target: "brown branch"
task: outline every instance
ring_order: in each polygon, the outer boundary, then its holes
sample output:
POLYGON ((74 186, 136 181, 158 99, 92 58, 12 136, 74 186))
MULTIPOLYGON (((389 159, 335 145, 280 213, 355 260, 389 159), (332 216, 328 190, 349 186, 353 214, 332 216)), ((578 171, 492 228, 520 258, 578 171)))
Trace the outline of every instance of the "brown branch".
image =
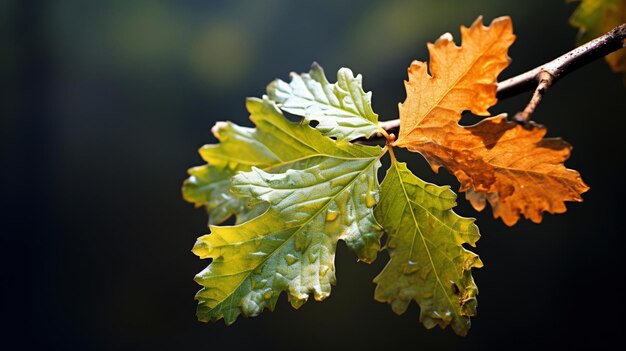
MULTIPOLYGON (((626 46, 626 22, 605 34, 547 63, 519 75, 498 83, 497 90, 497 96, 500 100, 520 94, 534 89, 533 96, 526 109, 515 116, 515 120, 521 123, 527 123, 530 116, 540 101, 546 89, 566 75, 587 64, 605 56, 626 46)), ((398 133, 400 123, 399 119, 379 122, 379 126, 389 133, 398 133)), ((376 132, 370 139, 382 138, 382 134, 376 132)))

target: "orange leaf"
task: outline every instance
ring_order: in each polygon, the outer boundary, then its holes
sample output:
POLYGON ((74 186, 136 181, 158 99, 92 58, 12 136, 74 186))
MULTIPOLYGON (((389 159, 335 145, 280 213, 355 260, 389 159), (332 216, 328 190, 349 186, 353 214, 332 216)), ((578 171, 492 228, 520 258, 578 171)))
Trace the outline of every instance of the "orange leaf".
POLYGON ((542 221, 542 212, 561 213, 566 211, 564 201, 582 201, 581 194, 589 189, 582 180, 578 172, 566 168, 563 163, 570 156, 571 146, 561 139, 544 139, 546 128, 533 124, 528 129, 516 123, 506 121, 505 115, 485 119, 474 126, 464 127, 452 124, 436 129, 417 129, 422 138, 408 145, 410 150, 419 152, 426 157, 435 172, 442 166, 451 171, 458 179, 461 184, 461 191, 467 191, 466 197, 477 210, 483 210, 487 201, 491 204, 495 218, 501 217, 505 224, 511 226, 515 224, 521 215, 537 223, 542 221))
POLYGON ((398 139, 394 145, 404 147, 416 128, 437 127, 452 121, 459 122, 462 111, 471 110, 475 115, 489 116, 487 109, 496 103, 497 76, 509 63, 507 49, 515 39, 512 30, 512 24, 509 17, 501 17, 494 20, 488 28, 482 25, 482 17, 479 17, 470 28, 461 27, 462 47, 456 46, 449 33, 443 35, 434 44, 428 43, 430 58, 430 76, 427 71, 429 66, 424 62, 414 61, 409 68, 409 81, 405 83, 407 94, 407 100, 399 105, 401 125, 398 139))
POLYGON ((494 20, 489 27, 483 27, 480 17, 469 29, 462 27, 463 45, 458 48, 447 33, 429 47, 431 76, 426 72, 428 67, 426 63, 414 61, 409 69, 409 80, 406 84, 407 98, 400 106, 400 130, 398 140, 393 144, 422 154, 429 162, 436 173, 441 166, 451 171, 461 183, 460 191, 466 191, 466 197, 477 210, 482 210, 488 202, 492 205, 495 218, 501 218, 508 225, 514 225, 521 215, 537 223, 541 221, 543 212, 561 213, 566 211, 564 201, 582 201, 581 194, 588 190, 578 172, 565 168, 564 161, 570 156, 571 146, 560 139, 544 139, 546 129, 537 125, 526 127, 507 121, 504 115, 485 119, 474 126, 464 127, 457 124, 464 109, 479 115, 488 115, 487 109, 496 103, 497 76, 508 64, 507 50, 514 39, 510 18, 504 17, 494 20))

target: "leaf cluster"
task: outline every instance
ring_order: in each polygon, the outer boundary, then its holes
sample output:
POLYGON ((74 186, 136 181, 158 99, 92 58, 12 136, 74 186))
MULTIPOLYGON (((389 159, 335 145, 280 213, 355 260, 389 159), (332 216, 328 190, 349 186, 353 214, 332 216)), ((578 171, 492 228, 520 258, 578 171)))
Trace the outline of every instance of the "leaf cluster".
POLYGON ((512 226, 522 216, 539 223, 543 212, 564 213, 566 201, 581 201, 580 195, 588 189, 577 172, 563 166, 572 148, 561 139, 544 139, 546 129, 538 125, 522 126, 508 121, 505 115, 489 117, 488 109, 496 104, 496 79, 509 62, 507 51, 515 39, 510 18, 502 16, 485 27, 480 17, 470 28, 461 27, 462 45, 458 47, 448 33, 429 45, 430 63, 415 61, 408 68, 407 98, 399 107, 401 125, 397 139, 378 126, 378 116, 371 108, 371 93, 363 92, 362 77, 345 68, 339 70, 335 84, 328 81, 322 68, 315 63, 307 74, 292 74, 290 82, 279 80, 270 83, 263 98, 249 98, 246 105, 255 128, 242 127, 229 122, 218 122, 212 130, 220 144, 203 146, 199 151, 206 164, 190 169, 183 186, 183 198, 208 212, 210 233, 199 237, 192 251, 201 258, 213 260, 195 279, 203 287, 197 294, 199 320, 206 321, 223 319, 230 325, 239 315, 256 316, 266 308, 273 310, 281 293, 286 292, 291 305, 298 309, 311 295, 318 301, 327 297, 336 281, 334 261, 337 242, 342 239, 361 262, 373 262, 381 249, 389 251, 390 260, 376 279, 375 300, 389 303, 394 313, 403 314, 412 300, 420 306, 420 320, 427 328, 451 326, 457 334, 465 335, 476 312, 478 289, 470 272, 484 263, 465 246, 475 246, 481 234, 473 220, 455 214, 456 196, 448 187, 424 182, 394 157, 393 148, 402 147, 425 156, 435 172, 443 166, 456 176, 467 198, 478 211, 490 203, 495 217, 512 226), (463 110, 485 118, 472 127, 458 125, 463 110), (364 145, 354 141, 381 134, 387 139, 385 147, 364 145), (380 184, 377 175, 381 157, 390 154, 392 163, 380 184), (289 122, 284 112, 302 117, 301 122, 289 122), (237 217, 234 225, 219 225, 232 216, 237 217), (380 247, 384 232, 386 245, 380 247))

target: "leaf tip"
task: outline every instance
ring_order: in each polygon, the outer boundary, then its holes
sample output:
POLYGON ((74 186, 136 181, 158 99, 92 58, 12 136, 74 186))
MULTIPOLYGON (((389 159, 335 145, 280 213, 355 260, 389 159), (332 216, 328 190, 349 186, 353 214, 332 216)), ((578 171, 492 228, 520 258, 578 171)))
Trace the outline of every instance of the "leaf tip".
POLYGON ((221 132, 229 127, 229 122, 221 121, 217 121, 213 127, 211 129, 212 134, 219 140, 223 139, 222 138, 221 132))
POLYGON ((440 45, 446 44, 446 43, 455 41, 451 33, 449 32, 447 32, 443 34, 436 40, 435 45, 435 46, 440 45))

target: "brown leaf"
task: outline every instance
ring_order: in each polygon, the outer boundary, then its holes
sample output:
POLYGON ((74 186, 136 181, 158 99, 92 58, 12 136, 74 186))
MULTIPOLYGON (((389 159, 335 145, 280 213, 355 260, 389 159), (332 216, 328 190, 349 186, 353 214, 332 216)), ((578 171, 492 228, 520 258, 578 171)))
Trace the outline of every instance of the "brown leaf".
POLYGON ((461 184, 461 191, 467 191, 466 197, 477 210, 483 210, 487 201, 491 204, 495 218, 501 218, 509 226, 515 225, 521 214, 538 224, 542 219, 542 212, 561 213, 566 211, 564 201, 582 201, 581 194, 589 189, 582 180, 578 172, 566 168, 563 163, 570 156, 571 146, 561 139, 543 139, 547 129, 534 124, 528 129, 516 123, 506 121, 505 115, 485 119, 474 126, 464 127, 454 124, 435 129, 431 128, 415 130, 422 137, 407 146, 410 150, 419 152, 424 155, 436 173, 442 165, 452 172, 458 179, 461 184))
POLYGON ((479 115, 489 115, 487 109, 496 103, 497 76, 508 64, 507 50, 514 40, 511 22, 508 16, 494 20, 489 27, 483 27, 480 17, 469 29, 462 27, 462 47, 456 46, 449 34, 444 35, 433 44, 429 44, 431 75, 427 73, 428 66, 425 62, 414 61, 409 69, 409 81, 405 83, 408 98, 400 106, 400 127, 399 138, 393 145, 407 148, 425 156, 436 173, 441 166, 451 171, 461 183, 460 191, 466 191, 466 197, 477 210, 482 210, 488 202, 492 205, 495 218, 500 217, 508 225, 514 225, 521 215, 535 222, 541 222, 543 212, 561 213, 566 211, 564 201, 582 201, 581 194, 588 190, 578 172, 565 168, 564 162, 569 156, 572 146, 559 139, 544 139, 547 129, 536 125, 525 127, 506 120, 505 116, 488 118, 473 126, 463 127, 458 124, 464 109, 479 115))

